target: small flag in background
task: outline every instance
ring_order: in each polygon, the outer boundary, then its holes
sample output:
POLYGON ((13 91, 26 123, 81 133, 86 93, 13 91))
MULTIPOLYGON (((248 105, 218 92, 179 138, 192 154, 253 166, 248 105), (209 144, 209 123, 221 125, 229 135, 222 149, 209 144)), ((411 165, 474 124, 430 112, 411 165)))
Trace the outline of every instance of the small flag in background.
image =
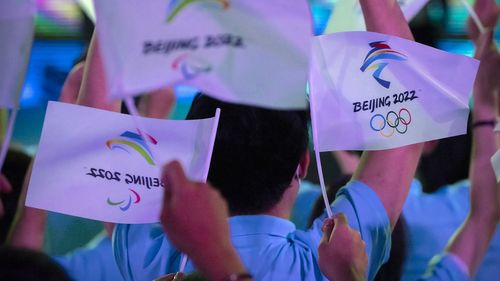
POLYGON ((179 160, 190 179, 202 182, 206 181, 218 123, 218 111, 214 118, 176 121, 144 118, 138 117, 148 130, 141 135, 135 126, 131 116, 87 107, 55 102, 50 102, 48 106, 41 138, 30 181, 26 202, 26 206, 97 220, 119 223, 152 223, 158 221, 162 205, 163 191, 160 175, 162 165, 175 159, 179 160))
MULTIPOLYGON (((342 1, 337 1, 328 22, 324 33, 327 34, 335 32, 356 31, 365 31, 366 29, 364 19, 359 1, 360 0, 340 0, 342 1)), ((411 21, 426 4, 430 0, 398 0, 397 2, 400 6, 403 13, 407 21, 411 21)))
POLYGON ((307 106, 305 90, 312 32, 312 26, 308 4, 306 0, 246 1, 216 0, 210 1, 169 0, 109 0, 105 1, 94 1, 97 18, 97 30, 105 67, 110 96, 115 99, 134 95, 164 86, 175 85, 189 85, 197 88, 216 98, 230 102, 280 109, 301 109, 307 106))
POLYGON ((479 62, 469 57, 449 53, 407 40, 392 36, 369 32, 345 32, 316 37, 313 42, 313 51, 310 76, 310 86, 311 112, 314 132, 317 138, 317 149, 321 151, 344 150, 375 150, 388 149, 425 141, 453 136, 465 133, 469 111, 468 104, 479 62))
POLYGON ((0 36, 1 40, 0 49, 0 64, 2 67, 0 74, 0 107, 17 109, 30 55, 31 48, 34 34, 34 18, 36 10, 34 0, 2 0, 0 12, 0 36))

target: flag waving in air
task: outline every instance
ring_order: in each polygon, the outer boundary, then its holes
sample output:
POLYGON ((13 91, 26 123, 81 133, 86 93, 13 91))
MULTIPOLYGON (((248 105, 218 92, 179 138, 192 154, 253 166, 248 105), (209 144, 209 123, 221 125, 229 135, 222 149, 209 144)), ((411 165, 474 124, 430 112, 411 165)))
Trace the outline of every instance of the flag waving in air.
POLYGON ((26 206, 97 220, 120 223, 152 223, 158 221, 163 199, 163 184, 159 177, 162 165, 173 160, 178 160, 186 171, 189 179, 202 182, 206 181, 218 123, 218 111, 213 118, 198 120, 163 120, 138 117, 148 129, 148 133, 141 132, 133 125, 132 116, 80 106, 54 102, 50 102, 48 107, 38 151, 35 159, 26 201, 26 206))
POLYGON ((341 32, 315 38, 313 43, 312 60, 310 72, 310 92, 311 114, 318 151, 347 150, 382 150, 466 133, 467 120, 469 111, 468 104, 479 62, 469 57, 449 53, 393 36, 369 32, 341 32))
POLYGON ((288 1, 284 0, 270 1, 192 0, 108 0, 95 2, 98 35, 103 58, 110 96, 115 99, 139 94, 162 86, 177 85, 187 85, 192 86, 214 97, 225 101, 271 108, 286 109, 303 109, 307 105, 305 90, 312 32, 312 26, 308 4, 305 0, 288 1))

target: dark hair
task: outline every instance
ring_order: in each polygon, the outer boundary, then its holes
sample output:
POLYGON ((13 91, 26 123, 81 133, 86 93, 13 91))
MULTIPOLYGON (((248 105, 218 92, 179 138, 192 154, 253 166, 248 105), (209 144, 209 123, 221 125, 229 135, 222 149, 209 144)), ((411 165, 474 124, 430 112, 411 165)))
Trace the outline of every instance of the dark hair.
POLYGON ((42 253, 27 249, 21 249, 2 246, 0 249, 0 274, 2 280, 17 281, 23 281, 27 280, 34 281, 69 281, 71 280, 64 270, 48 256, 42 253))
POLYGON ((228 202, 230 213, 235 214, 253 214, 267 211, 280 201, 284 192, 289 186, 298 166, 300 158, 307 148, 308 138, 306 111, 283 111, 266 109, 223 102, 201 94, 195 98, 186 119, 197 119, 213 117, 217 108, 222 109, 208 177, 209 182, 217 188, 228 202))
POLYGON ((423 191, 427 193, 432 193, 444 186, 449 185, 461 180, 468 178, 472 141, 471 133, 467 133, 469 134, 439 140, 438 144, 434 151, 429 155, 423 155, 421 158, 418 169, 418 174, 422 184, 423 191))

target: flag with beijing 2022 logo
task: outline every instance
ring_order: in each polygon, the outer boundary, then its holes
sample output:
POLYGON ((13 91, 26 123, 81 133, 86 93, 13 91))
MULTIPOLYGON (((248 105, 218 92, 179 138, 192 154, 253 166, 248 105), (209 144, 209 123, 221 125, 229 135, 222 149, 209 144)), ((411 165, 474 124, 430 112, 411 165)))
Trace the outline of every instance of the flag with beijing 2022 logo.
POLYGON ((199 1, 183 0, 107 0, 94 2, 96 13, 99 44, 102 54, 110 97, 114 99, 135 95, 164 86, 181 85, 192 86, 216 98, 229 102, 279 109, 305 109, 307 104, 305 91, 312 35, 312 23, 307 0, 277 0, 271 1, 237 0, 203 0, 199 1))
POLYGON ((18 107, 23 84, 28 65, 34 34, 34 20, 36 9, 34 0, 2 0, 0 12, 0 36, 1 40, 0 49, 0 64, 2 67, 0 78, 0 107, 4 107, 14 109, 18 107))
POLYGON ((469 111, 468 103, 473 86, 479 62, 472 58, 442 51, 418 43, 393 36, 370 32, 342 32, 314 38, 310 74, 310 91, 311 113, 315 142, 319 151, 345 150, 381 150, 463 134, 466 130, 469 111))

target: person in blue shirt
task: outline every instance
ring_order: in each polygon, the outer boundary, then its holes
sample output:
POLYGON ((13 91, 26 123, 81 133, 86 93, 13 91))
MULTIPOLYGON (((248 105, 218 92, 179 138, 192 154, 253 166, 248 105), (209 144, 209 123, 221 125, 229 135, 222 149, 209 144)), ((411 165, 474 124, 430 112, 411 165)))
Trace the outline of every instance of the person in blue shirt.
MULTIPOLYGON (((208 179, 227 201, 230 215, 229 224, 231 241, 246 268, 256 280, 324 280, 318 261, 317 248, 323 235, 321 230, 326 214, 317 219, 311 228, 306 231, 298 231, 288 219, 296 196, 300 180, 304 178, 309 162, 306 112, 297 111, 276 111, 226 103, 201 95, 194 100, 187 118, 194 119, 212 117, 217 107, 222 111, 215 143, 208 179)), ((366 278, 372 280, 380 266, 387 260, 390 247, 390 233, 400 213, 421 153, 421 143, 396 149, 365 152, 351 182, 340 191, 331 207, 334 213, 343 213, 354 230, 358 231, 365 244, 368 263, 366 278)), ((125 280, 151 280, 175 271, 179 268, 181 254, 172 244, 160 225, 116 225, 113 246, 118 266, 125 280)), ((365 0, 362 4, 367 20, 367 26, 372 30, 412 39, 411 33, 399 7, 390 1, 365 0)), ((190 272, 194 270, 193 264, 189 262, 185 271, 190 272)), ((186 213, 198 206, 186 205, 186 213)), ((198 235, 202 235, 193 224, 192 231, 198 235)))

